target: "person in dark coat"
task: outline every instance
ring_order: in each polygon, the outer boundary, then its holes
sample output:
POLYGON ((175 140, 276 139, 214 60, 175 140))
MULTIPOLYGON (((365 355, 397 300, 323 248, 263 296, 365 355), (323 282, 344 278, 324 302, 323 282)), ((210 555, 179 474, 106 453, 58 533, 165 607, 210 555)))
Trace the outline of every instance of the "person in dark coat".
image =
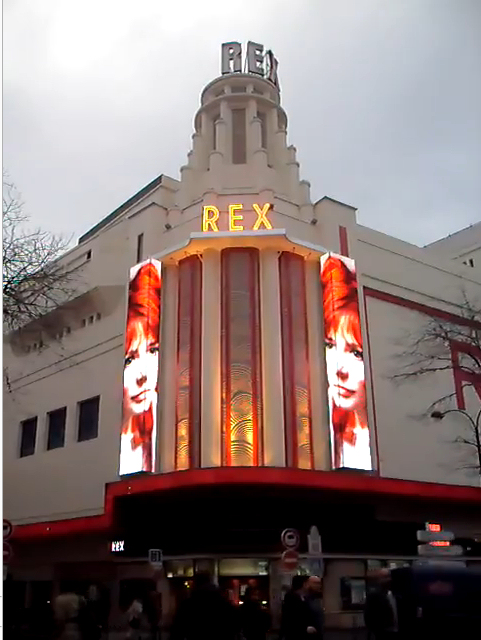
POLYGON ((250 585, 246 590, 243 603, 239 610, 241 631, 245 640, 265 640, 267 632, 270 627, 270 617, 268 612, 261 604, 258 590, 250 585))
POLYGON ((398 625, 398 613, 397 602, 391 590, 391 575, 389 569, 382 569, 371 575, 375 584, 367 593, 364 614, 366 627, 376 640, 395 640, 399 638, 398 625))
POLYGON ((282 606, 281 631, 281 638, 284 640, 306 640, 308 637, 308 629, 310 626, 310 611, 306 599, 307 592, 306 587, 308 576, 301 576, 295 575, 292 580, 291 590, 287 592, 284 598, 282 606))
POLYGON ((315 630, 310 632, 310 635, 313 640, 322 640, 324 633, 324 610, 322 600, 322 595, 321 591, 322 587, 321 580, 318 576, 313 575, 309 577, 306 584, 307 588, 306 600, 309 610, 309 627, 311 627, 315 630))
POLYGON ((171 640, 235 640, 238 630, 234 606, 223 597, 219 589, 213 585, 209 575, 204 573, 194 576, 194 585, 190 597, 181 604, 175 616, 171 630, 171 640))

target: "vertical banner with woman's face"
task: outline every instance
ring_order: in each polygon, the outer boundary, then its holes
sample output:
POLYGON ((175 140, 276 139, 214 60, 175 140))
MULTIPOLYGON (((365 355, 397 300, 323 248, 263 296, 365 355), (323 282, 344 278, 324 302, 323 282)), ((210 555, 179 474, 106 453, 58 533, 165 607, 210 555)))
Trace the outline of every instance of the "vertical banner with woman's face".
POLYGON ((357 281, 354 261, 345 257, 334 254, 326 254, 321 257, 320 265, 323 300, 325 351, 328 390, 332 467, 372 470, 370 435, 367 417, 364 363, 357 281))
POLYGON ((161 294, 161 262, 150 259, 133 267, 130 271, 124 358, 123 383, 123 413, 120 454, 119 476, 143 471, 155 471, 155 465, 157 434, 157 410, 160 326, 161 294))

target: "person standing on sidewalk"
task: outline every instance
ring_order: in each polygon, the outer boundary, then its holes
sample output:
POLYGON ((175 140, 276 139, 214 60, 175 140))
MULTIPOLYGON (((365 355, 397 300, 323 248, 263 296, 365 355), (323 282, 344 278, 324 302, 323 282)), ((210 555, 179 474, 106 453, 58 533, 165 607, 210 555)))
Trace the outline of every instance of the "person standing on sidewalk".
POLYGON ((376 640, 396 640, 399 638, 398 613, 397 601, 391 590, 391 572, 387 569, 382 569, 371 575, 375 582, 375 586, 367 592, 364 614, 366 627, 376 640))
POLYGON ((313 640, 321 640, 324 636, 324 611, 322 599, 322 586, 320 577, 313 575, 308 578, 307 583, 307 589, 306 600, 309 611, 309 627, 313 628, 315 631, 308 632, 313 640))
POLYGON ((316 631, 310 624, 310 611, 306 600, 307 592, 306 584, 309 576, 301 575, 293 576, 291 588, 285 595, 282 606, 281 631, 280 637, 284 640, 307 640, 316 631))

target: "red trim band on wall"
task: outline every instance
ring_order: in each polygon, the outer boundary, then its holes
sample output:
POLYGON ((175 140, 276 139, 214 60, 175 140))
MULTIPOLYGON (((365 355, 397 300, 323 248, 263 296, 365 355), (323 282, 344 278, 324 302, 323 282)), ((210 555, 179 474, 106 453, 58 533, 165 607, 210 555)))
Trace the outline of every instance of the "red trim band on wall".
POLYGON ((90 534, 109 531, 114 525, 114 506, 116 497, 166 491, 182 488, 209 487, 213 488, 221 484, 228 485, 240 485, 275 486, 279 488, 293 488, 352 493, 354 497, 358 495, 401 497, 414 500, 437 501, 444 503, 463 503, 481 506, 481 488, 455 485, 439 484, 378 477, 373 475, 353 472, 335 472, 315 471, 286 468, 256 467, 238 468, 220 467, 162 474, 151 474, 131 477, 106 485, 105 502, 105 513, 95 516, 29 524, 16 526, 12 536, 15 541, 71 535, 90 534))
POLYGON ((347 230, 345 226, 339 226, 339 239, 340 253, 342 256, 349 257, 349 248, 347 230))

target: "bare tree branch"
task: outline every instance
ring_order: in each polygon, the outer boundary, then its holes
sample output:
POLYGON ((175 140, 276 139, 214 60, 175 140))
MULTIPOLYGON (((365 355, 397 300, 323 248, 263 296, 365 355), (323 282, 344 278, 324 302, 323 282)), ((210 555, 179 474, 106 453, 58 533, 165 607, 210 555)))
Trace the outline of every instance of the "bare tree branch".
MULTIPOLYGON (((451 406, 450 402, 461 389, 462 394, 470 386, 479 396, 481 387, 481 304, 474 302, 467 297, 466 291, 462 288, 459 309, 459 319, 453 320, 433 316, 428 318, 422 326, 414 332, 406 332, 394 342, 398 350, 392 361, 393 365, 392 373, 388 377, 397 384, 412 382, 445 371, 452 371, 457 383, 458 390, 442 395, 427 407, 424 416, 431 415, 434 409, 442 408, 447 409, 451 406)), ((480 414, 471 422, 470 415, 465 412, 464 419, 470 432, 468 436, 458 434, 451 443, 475 449, 477 464, 466 464, 459 468, 476 469, 481 476, 481 441, 480 414)))
POLYGON ((4 171, 3 175, 2 214, 3 236, 3 314, 4 332, 18 329, 33 321, 38 320, 60 305, 65 303, 74 295, 76 288, 78 266, 66 266, 60 263, 59 258, 67 250, 71 239, 40 229, 28 230, 25 226, 29 219, 24 210, 20 195, 4 171))

